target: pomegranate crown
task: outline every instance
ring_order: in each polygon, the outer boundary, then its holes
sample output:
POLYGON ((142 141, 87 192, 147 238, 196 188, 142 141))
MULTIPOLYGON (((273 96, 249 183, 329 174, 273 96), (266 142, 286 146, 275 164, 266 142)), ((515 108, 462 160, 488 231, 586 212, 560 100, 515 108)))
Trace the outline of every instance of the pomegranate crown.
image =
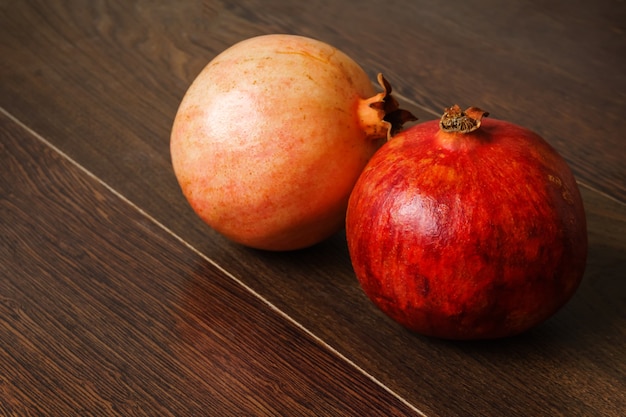
POLYGON ((442 131, 449 133, 467 133, 475 131, 480 127, 482 118, 487 117, 489 113, 477 107, 470 107, 463 112, 459 106, 455 104, 451 107, 445 109, 444 113, 440 120, 439 124, 442 131))

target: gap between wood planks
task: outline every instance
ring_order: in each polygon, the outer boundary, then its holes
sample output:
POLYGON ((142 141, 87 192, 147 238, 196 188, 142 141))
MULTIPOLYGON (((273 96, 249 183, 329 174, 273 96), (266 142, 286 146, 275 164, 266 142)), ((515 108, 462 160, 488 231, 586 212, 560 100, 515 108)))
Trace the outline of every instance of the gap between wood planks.
MULTIPOLYGON (((103 186, 114 195, 136 210, 168 234, 173 237, 204 260, 212 265, 247 291, 251 293, 274 311, 308 335, 325 348, 357 370, 393 396, 399 400, 422 417, 428 417, 427 415, 365 370, 331 346, 300 323, 284 312, 238 278, 222 267, 212 259, 204 254, 134 203, 82 165, 28 126, 15 117, 4 108, 0 106, 0 112, 10 120, 19 126, 28 133, 58 154, 88 176, 103 186)), ((407 100, 403 96, 402 100, 407 100)))

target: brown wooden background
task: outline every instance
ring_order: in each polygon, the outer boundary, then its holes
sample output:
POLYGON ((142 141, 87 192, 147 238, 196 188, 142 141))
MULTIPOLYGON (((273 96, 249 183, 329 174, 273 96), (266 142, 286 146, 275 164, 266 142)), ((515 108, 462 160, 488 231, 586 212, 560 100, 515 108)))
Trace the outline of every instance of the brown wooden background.
POLYGON ((619 0, 538 2, 533 0, 493 1, 253 1, 0 1, 0 144, 2 172, 0 234, 0 415, 253 415, 622 416, 626 408, 626 154, 623 135, 626 130, 626 3, 619 0), (359 62, 372 77, 383 71, 402 100, 422 120, 435 119, 443 107, 456 103, 484 107, 495 117, 525 125, 543 135, 569 162, 579 182, 587 210, 590 243, 588 267, 582 287, 572 301, 552 319, 521 337, 492 342, 452 343, 412 335, 382 315, 363 295, 353 274, 342 233, 315 247, 293 253, 266 253, 239 247, 216 235, 195 217, 180 193, 169 160, 169 132, 179 101, 196 74, 213 56, 239 40, 264 33, 296 33, 329 42, 359 62))

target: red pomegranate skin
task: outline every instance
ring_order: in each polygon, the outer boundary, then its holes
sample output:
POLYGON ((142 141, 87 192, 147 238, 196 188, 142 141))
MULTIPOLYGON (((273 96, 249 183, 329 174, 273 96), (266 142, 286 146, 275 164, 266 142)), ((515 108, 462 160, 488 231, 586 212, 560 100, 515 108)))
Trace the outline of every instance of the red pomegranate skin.
POLYGON ((556 151, 538 135, 522 127, 500 120, 484 119, 480 128, 472 133, 447 133, 440 130, 438 120, 412 126, 386 143, 369 162, 352 192, 347 213, 346 231, 352 264, 365 293, 386 314, 411 330, 429 336, 450 339, 484 339, 511 336, 525 331, 544 321, 560 309, 574 294, 581 281, 586 264, 587 246, 586 218, 578 187, 568 165, 556 151))

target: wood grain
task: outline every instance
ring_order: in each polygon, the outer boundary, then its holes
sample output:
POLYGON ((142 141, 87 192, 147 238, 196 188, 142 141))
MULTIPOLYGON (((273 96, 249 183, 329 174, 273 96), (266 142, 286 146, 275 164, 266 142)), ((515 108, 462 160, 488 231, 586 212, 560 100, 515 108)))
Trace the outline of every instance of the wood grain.
MULTIPOLYGON (((35 0, 0 4, 0 77, 0 105, 213 261, 430 416, 556 416, 621 416, 626 408, 626 332, 626 286, 626 181, 623 146, 617 133, 625 129, 624 3, 615 1, 551 3, 516 1, 499 4, 490 0, 450 3, 400 0, 386 3, 312 1, 297 5, 281 0, 236 2, 214 1, 153 2, 146 1, 43 2, 35 0), (342 233, 313 248, 293 253, 263 253, 233 245, 211 231, 196 218, 181 195, 169 164, 169 132, 176 108, 191 80, 212 57, 234 42, 250 36, 273 32, 290 32, 316 37, 334 44, 361 63, 372 76, 382 70, 422 121, 435 117, 442 107, 455 103, 485 107, 496 117, 518 122, 538 131, 567 158, 581 184, 589 222, 590 252, 585 281, 575 298, 555 317, 532 332, 508 341, 457 344, 427 339, 406 332, 383 316, 364 296, 353 276, 342 233)), ((214 317, 213 307, 196 297, 190 307, 171 295, 185 292, 178 280, 160 299, 185 313, 214 317)), ((51 304, 41 306, 52 328, 62 326, 57 316, 68 317, 51 304)), ((151 396, 151 386, 133 385, 125 392, 143 398, 151 396)), ((68 242, 62 250, 82 255, 82 247, 68 242)), ((146 221, 128 229, 129 234, 145 233, 146 221)), ((140 317, 153 307, 139 304, 134 311, 140 317)), ((176 360, 176 352, 163 352, 162 360, 176 360)), ((58 240, 40 241, 42 247, 59 245, 58 240)), ((156 384, 158 376, 151 373, 145 384, 156 384)), ((75 401, 75 391, 63 401, 75 401)), ((8 370, 27 370, 26 364, 8 370)), ((103 323, 93 322, 95 332, 103 323)))
MULTIPOLYGON (((114 136, 136 135, 145 142, 143 151, 166 156, 167 134, 178 103, 192 79, 211 58, 234 42, 262 33, 287 32, 313 36, 337 46, 358 61, 373 78, 381 70, 423 120, 433 118, 450 104, 476 105, 489 110, 492 116, 521 124, 539 132, 565 156, 581 183, 626 203, 626 173, 622 162, 626 156, 619 132, 626 130, 621 110, 626 107, 626 42, 625 37, 626 5, 622 2, 602 0, 591 3, 580 0, 545 5, 536 2, 514 1, 505 5, 494 1, 443 3, 401 0, 384 6, 371 0, 364 2, 312 2, 296 7, 283 0, 238 2, 236 6, 224 1, 188 1, 156 5, 146 0, 125 4, 101 1, 58 4, 32 0, 8 4, 2 9, 3 56, 10 57, 2 67, 4 108, 10 104, 17 117, 49 131, 55 142, 85 158, 94 158, 93 144, 74 142, 61 115, 71 115, 74 128, 89 134, 95 130, 113 128, 94 114, 106 108, 115 119, 126 120, 133 129, 114 136), (33 106, 44 109, 49 117, 42 120, 31 115, 33 106)), ((112 173, 110 167, 101 167, 103 176, 118 178, 132 174, 119 162, 112 173)))
POLYGON ((3 233, 0 256, 3 261, 0 283, 0 412, 6 415, 324 415, 413 415, 417 413, 267 305, 257 297, 101 185, 3 116, 0 122, 3 162, 0 192, 2 196, 0 229, 3 233))

